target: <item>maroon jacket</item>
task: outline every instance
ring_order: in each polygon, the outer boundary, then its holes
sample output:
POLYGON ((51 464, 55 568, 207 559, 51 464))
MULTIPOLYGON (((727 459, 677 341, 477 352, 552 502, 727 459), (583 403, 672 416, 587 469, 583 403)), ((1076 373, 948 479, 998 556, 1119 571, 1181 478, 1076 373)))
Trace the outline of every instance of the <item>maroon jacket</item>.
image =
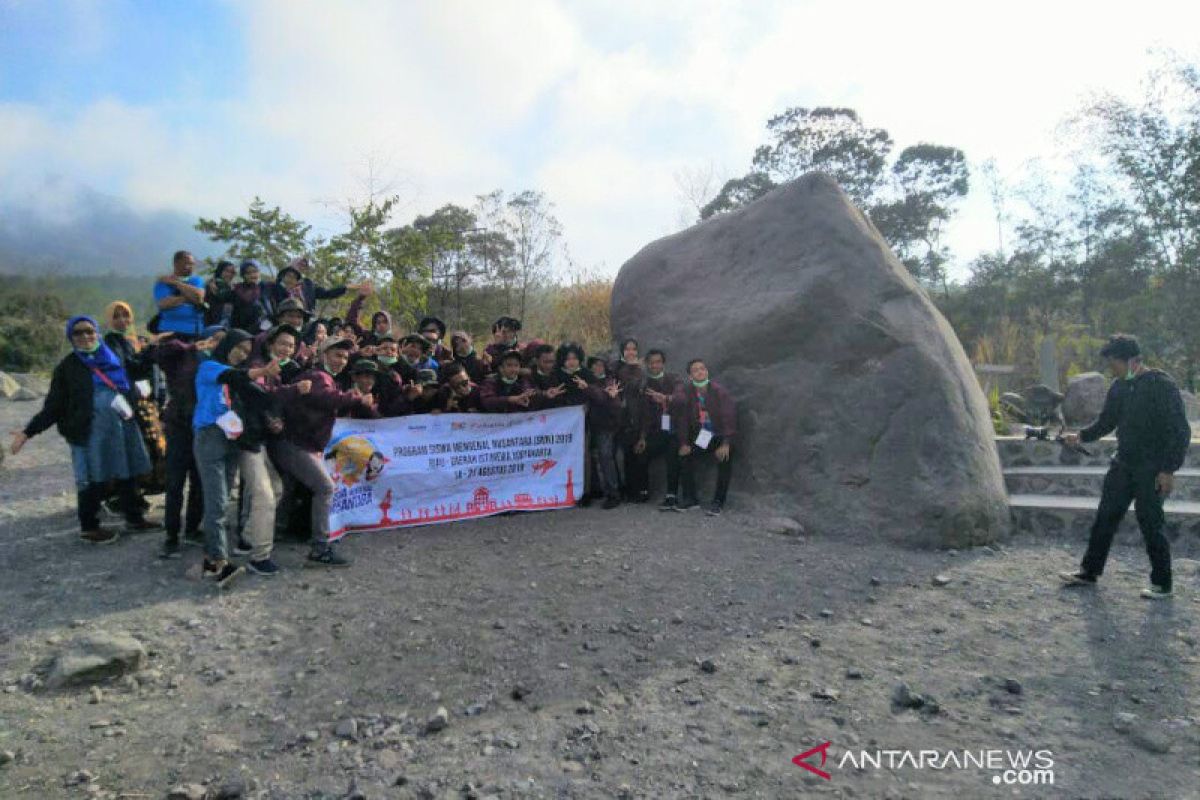
POLYGON ((173 425, 184 425, 190 428, 196 402, 195 379, 200 361, 200 353, 194 344, 183 342, 169 336, 153 347, 153 357, 164 373, 168 392, 168 400, 164 410, 163 418, 166 423, 173 425))
MULTIPOLYGON (((683 381, 672 399, 672 427, 680 446, 693 444, 700 430, 698 396, 698 390, 688 381, 683 381)), ((736 403, 725 388, 714 380, 710 380, 706 395, 706 407, 711 419, 714 436, 721 436, 723 441, 732 441, 736 434, 736 403)))
POLYGON ((604 382, 595 381, 590 383, 585 391, 587 410, 587 421, 592 430, 599 432, 615 433, 619 430, 622 418, 622 402, 619 394, 616 398, 609 396, 605 389, 613 380, 606 378, 604 382))
POLYGON ((682 385, 679 376, 666 372, 661 378, 654 378, 646 375, 644 389, 649 389, 667 396, 666 405, 660 406, 642 391, 642 424, 641 429, 644 436, 650 436, 657 433, 662 433, 661 420, 663 413, 672 414, 672 399, 680 389, 682 385))
MULTIPOLYGON (((513 384, 505 384, 498 373, 487 378, 478 388, 480 406, 484 412, 493 413, 499 413, 516 412, 525 410, 508 402, 506 398, 520 394, 532 388, 531 384, 523 378, 517 378, 513 384)), ((530 407, 531 409, 537 398, 532 398, 530 407)))
POLYGON ((336 415, 343 410, 357 410, 366 418, 376 418, 378 414, 348 392, 343 392, 338 389, 332 376, 323 369, 311 369, 298 376, 296 380, 309 380, 313 383, 309 394, 299 396, 284 406, 285 436, 293 445, 309 452, 323 452, 331 437, 336 415))
POLYGON ((442 385, 439 390, 434 400, 432 410, 449 413, 464 413, 479 412, 483 410, 481 404, 479 387, 473 385, 466 398, 456 397, 455 402, 451 406, 452 388, 448 385, 442 385))

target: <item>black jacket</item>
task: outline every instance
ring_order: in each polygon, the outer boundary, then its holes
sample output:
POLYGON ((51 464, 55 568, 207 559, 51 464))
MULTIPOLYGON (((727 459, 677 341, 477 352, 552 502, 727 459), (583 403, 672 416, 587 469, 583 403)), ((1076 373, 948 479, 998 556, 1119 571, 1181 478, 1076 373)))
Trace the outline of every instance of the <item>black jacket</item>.
POLYGON ((232 408, 243 421, 243 432, 236 441, 239 449, 258 453, 264 443, 270 435, 268 425, 270 418, 283 419, 270 393, 251 379, 247 370, 232 367, 222 372, 217 379, 219 383, 228 384, 231 390, 232 408))
MULTIPOLYGON (((27 437, 31 437, 43 432, 55 424, 59 432, 70 444, 86 446, 89 438, 94 389, 92 372, 73 351, 66 355, 54 369, 49 390, 44 400, 43 407, 30 421, 23 430, 27 437)), ((135 398, 127 396, 131 404, 135 403, 135 398)))
POLYGON ((153 380, 153 364, 151 347, 144 347, 139 351, 135 352, 133 345, 125 335, 111 331, 104 335, 104 342, 120 359, 130 381, 153 380))
POLYGON ((1092 442, 1113 431, 1117 430, 1118 450, 1114 460, 1130 469, 1174 473, 1183 465, 1190 441, 1191 432, 1179 390, 1173 380, 1161 370, 1149 370, 1131 380, 1122 379, 1113 381, 1098 420, 1078 434, 1083 442, 1092 442))

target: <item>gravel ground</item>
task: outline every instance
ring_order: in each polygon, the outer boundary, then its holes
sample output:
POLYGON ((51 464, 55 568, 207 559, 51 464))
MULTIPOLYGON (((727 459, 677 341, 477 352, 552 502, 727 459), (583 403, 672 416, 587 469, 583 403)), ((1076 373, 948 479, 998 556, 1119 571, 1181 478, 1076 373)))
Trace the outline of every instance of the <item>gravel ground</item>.
MULTIPOLYGON (((183 783, 210 797, 623 797, 1200 798, 1199 625, 1195 542, 1176 542, 1178 598, 1153 604, 1136 596, 1148 570, 1140 548, 1120 545, 1099 589, 1064 591, 1053 582, 1054 571, 1075 565, 1081 545, 1016 539, 994 548, 932 554, 861 539, 835 540, 771 533, 764 514, 736 506, 720 519, 657 512, 645 506, 540 513, 356 537, 343 546, 355 565, 340 571, 302 570, 303 545, 283 544, 277 557, 286 571, 275 580, 247 576, 223 593, 198 580, 198 550, 170 563, 154 558, 159 534, 134 535, 110 547, 87 547, 76 538, 66 445, 51 432, 0 467, 0 776, 0 798, 162 798, 183 783), (41 667, 79 635, 96 630, 129 632, 145 643, 149 663, 133 676, 63 691, 37 688, 41 667), (845 754, 922 750, 955 753, 1051 751, 1054 785, 1006 785, 1000 768, 914 768, 909 762, 855 769, 845 754), (828 781, 792 763, 793 756, 829 741, 828 781), (907 686, 913 708, 895 702, 901 683, 907 686)), ((0 431, 9 430, 33 412, 30 404, 0 404, 0 431)))

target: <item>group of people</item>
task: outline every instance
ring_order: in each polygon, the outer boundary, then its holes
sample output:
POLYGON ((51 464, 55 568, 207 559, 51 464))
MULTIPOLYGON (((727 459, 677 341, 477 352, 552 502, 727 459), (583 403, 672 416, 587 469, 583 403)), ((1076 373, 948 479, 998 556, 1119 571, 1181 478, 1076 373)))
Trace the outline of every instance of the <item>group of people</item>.
POLYGON ((712 378, 702 358, 687 362, 685 378, 667 372, 667 354, 627 338, 615 359, 586 354, 580 344, 521 340, 522 322, 506 315, 492 325, 492 340, 480 353, 465 330, 449 334, 442 320, 426 316, 411 333, 398 333, 387 310, 376 310, 365 327, 360 320, 372 286, 320 287, 304 274, 309 263, 297 258, 268 283, 256 261, 221 262, 208 280, 197 274, 193 254, 176 252, 171 273, 155 280, 154 297, 158 312, 141 334, 135 327, 132 306, 120 301, 108 305, 103 326, 90 316, 72 316, 64 329, 71 350, 55 368, 43 407, 11 441, 14 455, 32 437, 55 425, 71 447, 82 541, 99 544, 116 541, 119 534, 100 525, 102 507, 124 516, 127 530, 166 529, 161 557, 179 558, 185 543, 204 545, 203 575, 223 586, 246 569, 267 577, 280 571, 271 554, 277 537, 300 536, 312 542, 305 565, 337 567, 350 563, 329 541, 329 513, 334 487, 323 460, 337 417, 370 418, 429 413, 500 413, 575 405, 586 408, 588 466, 583 504, 602 498, 604 508, 650 501, 650 469, 657 460, 665 462, 666 492, 659 509, 683 512, 698 507, 695 467, 703 456, 717 461, 716 487, 706 513, 721 514, 731 478, 737 415, 732 395, 712 378), (156 482, 165 493, 164 520, 149 520, 144 495, 156 482), (354 293, 343 317, 316 317, 316 303, 354 293), (231 555, 248 557, 244 568, 231 555))

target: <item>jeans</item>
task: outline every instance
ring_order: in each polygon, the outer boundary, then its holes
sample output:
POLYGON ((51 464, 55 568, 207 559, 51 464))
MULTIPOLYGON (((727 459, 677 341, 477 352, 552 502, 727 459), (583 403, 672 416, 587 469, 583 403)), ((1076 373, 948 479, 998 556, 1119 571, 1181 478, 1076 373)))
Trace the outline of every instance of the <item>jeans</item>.
MULTIPOLYGON (((332 498, 335 487, 324 466, 321 454, 304 450, 285 440, 281 440, 273 446, 272 451, 278 469, 309 489, 312 493, 311 523, 313 547, 325 547, 329 541, 329 517, 332 498)), ((294 482, 284 479, 285 496, 282 502, 288 507, 291 502, 291 488, 294 482)))
POLYGON ((589 450, 593 464, 593 474, 600 489, 606 497, 616 497, 619 493, 619 475, 617 469, 615 435, 614 431, 604 431, 592 430, 589 450))
POLYGON ((223 431, 215 423, 195 431, 194 446, 195 456, 203 487, 204 508, 205 554, 210 561, 225 561, 228 557, 227 524, 226 517, 232 483, 237 469, 240 452, 235 442, 227 439, 223 431))
MULTIPOLYGON (((715 452, 722 442, 722 437, 714 435, 707 449, 703 450, 692 444, 690 455, 679 457, 683 500, 693 501, 697 499, 694 470, 697 459, 704 455, 712 455, 715 459, 715 452)), ((713 499, 714 504, 724 504, 731 479, 732 471, 732 449, 729 457, 723 462, 718 462, 716 486, 713 499)))
POLYGON ((200 529, 203 507, 201 484, 193 450, 193 433, 190 423, 168 422, 164 428, 167 441, 166 460, 166 480, 164 522, 168 540, 178 540, 181 529, 181 521, 185 522, 182 530, 190 532, 200 529), (182 521, 183 513, 185 485, 187 489, 186 517, 182 521))
POLYGON ((270 557, 273 548, 275 497, 267 464, 266 454, 261 450, 257 452, 241 450, 239 454, 238 467, 241 478, 241 492, 243 523, 243 537, 251 547, 250 560, 261 561, 270 557))
POLYGON ((1169 542, 1163 532, 1165 520, 1162 497, 1158 494, 1156 484, 1157 471, 1152 470, 1134 470, 1114 462, 1105 477, 1101 499, 1081 568, 1085 574, 1098 577, 1102 574, 1113 538, 1132 501, 1136 504, 1136 516, 1151 564, 1151 583, 1169 590, 1172 585, 1171 563, 1169 542))

